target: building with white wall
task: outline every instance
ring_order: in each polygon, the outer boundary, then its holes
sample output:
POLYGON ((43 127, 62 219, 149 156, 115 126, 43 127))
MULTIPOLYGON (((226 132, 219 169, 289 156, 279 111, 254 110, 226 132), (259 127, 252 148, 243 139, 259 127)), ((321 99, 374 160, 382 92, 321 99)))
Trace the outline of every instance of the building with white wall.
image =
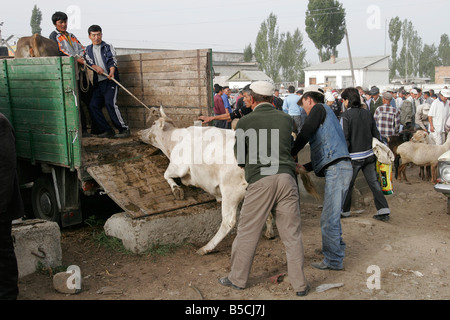
POLYGON ((339 89, 354 86, 359 86, 369 88, 374 85, 380 86, 389 84, 389 56, 374 56, 370 57, 356 57, 352 59, 355 79, 355 83, 353 85, 350 58, 335 58, 333 57, 329 60, 309 67, 305 69, 305 87, 313 84, 322 85, 326 87, 337 88, 339 89))

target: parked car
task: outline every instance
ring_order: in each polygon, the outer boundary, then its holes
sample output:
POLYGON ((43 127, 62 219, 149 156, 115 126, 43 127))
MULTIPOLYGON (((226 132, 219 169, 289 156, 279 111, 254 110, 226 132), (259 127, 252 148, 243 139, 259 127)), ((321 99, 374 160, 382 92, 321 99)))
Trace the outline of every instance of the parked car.
POLYGON ((434 187, 435 190, 444 194, 447 198, 447 214, 450 214, 450 151, 448 151, 439 157, 438 162, 438 183, 434 187))

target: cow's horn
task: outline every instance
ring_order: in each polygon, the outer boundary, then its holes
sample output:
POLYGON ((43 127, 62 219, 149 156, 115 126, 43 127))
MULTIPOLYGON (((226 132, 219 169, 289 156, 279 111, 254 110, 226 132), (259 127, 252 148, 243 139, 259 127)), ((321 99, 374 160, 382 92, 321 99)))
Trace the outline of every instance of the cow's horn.
POLYGON ((164 111, 163 108, 163 107, 161 104, 160 111, 161 117, 166 118, 167 118, 167 116, 164 111))

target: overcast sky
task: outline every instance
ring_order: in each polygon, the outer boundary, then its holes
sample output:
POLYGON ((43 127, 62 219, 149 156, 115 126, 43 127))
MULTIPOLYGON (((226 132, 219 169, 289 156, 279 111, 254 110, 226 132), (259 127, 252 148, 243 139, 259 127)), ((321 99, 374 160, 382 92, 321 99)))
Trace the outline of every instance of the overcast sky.
MULTIPOLYGON (((3 39, 13 34, 19 37, 31 34, 30 20, 33 7, 36 3, 43 13, 42 35, 47 36, 55 29, 50 18, 55 11, 65 11, 69 17, 69 31, 75 34, 84 45, 88 45, 87 28, 93 24, 98 24, 103 28, 104 40, 116 47, 171 49, 198 49, 211 48, 215 51, 234 52, 243 52, 244 47, 251 43, 253 48, 261 24, 272 12, 277 16, 280 33, 300 29, 304 38, 304 45, 307 50, 307 60, 311 63, 318 62, 317 51, 305 31, 305 15, 308 0, 230 0, 226 1, 196 0, 185 1, 177 0, 142 1, 138 0, 105 1, 101 0, 63 0, 57 1, 11 0, 0 3, 0 21, 5 23, 1 28, 3 39)), ((386 24, 392 17, 399 16, 401 20, 407 19, 411 21, 425 44, 438 44, 442 33, 450 34, 450 0, 340 0, 346 11, 346 17, 352 57, 390 54, 390 42, 388 36, 386 42, 386 24)), ((345 37, 338 49, 340 58, 348 56, 345 37)))

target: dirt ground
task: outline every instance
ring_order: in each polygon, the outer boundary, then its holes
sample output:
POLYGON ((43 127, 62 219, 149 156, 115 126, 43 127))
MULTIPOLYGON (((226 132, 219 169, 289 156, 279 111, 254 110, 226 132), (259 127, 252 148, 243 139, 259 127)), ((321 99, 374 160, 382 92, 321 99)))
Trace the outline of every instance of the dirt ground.
POLYGON ((280 276, 273 282, 273 277, 287 272, 284 246, 278 236, 272 240, 261 239, 256 254, 248 286, 245 290, 239 291, 218 285, 218 279, 229 272, 231 246, 235 233, 228 235, 213 254, 198 256, 195 251, 203 244, 187 244, 164 256, 148 254, 144 255, 127 254, 103 247, 93 240, 92 234, 100 230, 87 226, 62 230, 61 244, 63 255, 63 266, 75 265, 80 266, 83 280, 81 293, 75 295, 61 294, 54 290, 51 275, 42 271, 19 279, 19 300, 332 300, 450 300, 450 245, 450 217, 447 213, 447 198, 433 190, 432 183, 420 181, 417 167, 408 169, 410 184, 394 182, 394 194, 387 197, 392 213, 390 222, 381 222, 371 218, 375 212, 373 201, 367 197, 361 207, 351 208, 356 211, 365 210, 342 220, 343 238, 347 245, 344 271, 321 271, 313 268, 310 264, 321 260, 321 236, 319 224, 321 209, 318 205, 301 204, 303 238, 305 253, 305 273, 312 290, 306 297, 297 297, 289 284, 289 276, 280 276), (339 287, 320 292, 316 290, 325 284, 339 284, 339 287), (379 283, 375 271, 378 267, 380 272, 379 283))

